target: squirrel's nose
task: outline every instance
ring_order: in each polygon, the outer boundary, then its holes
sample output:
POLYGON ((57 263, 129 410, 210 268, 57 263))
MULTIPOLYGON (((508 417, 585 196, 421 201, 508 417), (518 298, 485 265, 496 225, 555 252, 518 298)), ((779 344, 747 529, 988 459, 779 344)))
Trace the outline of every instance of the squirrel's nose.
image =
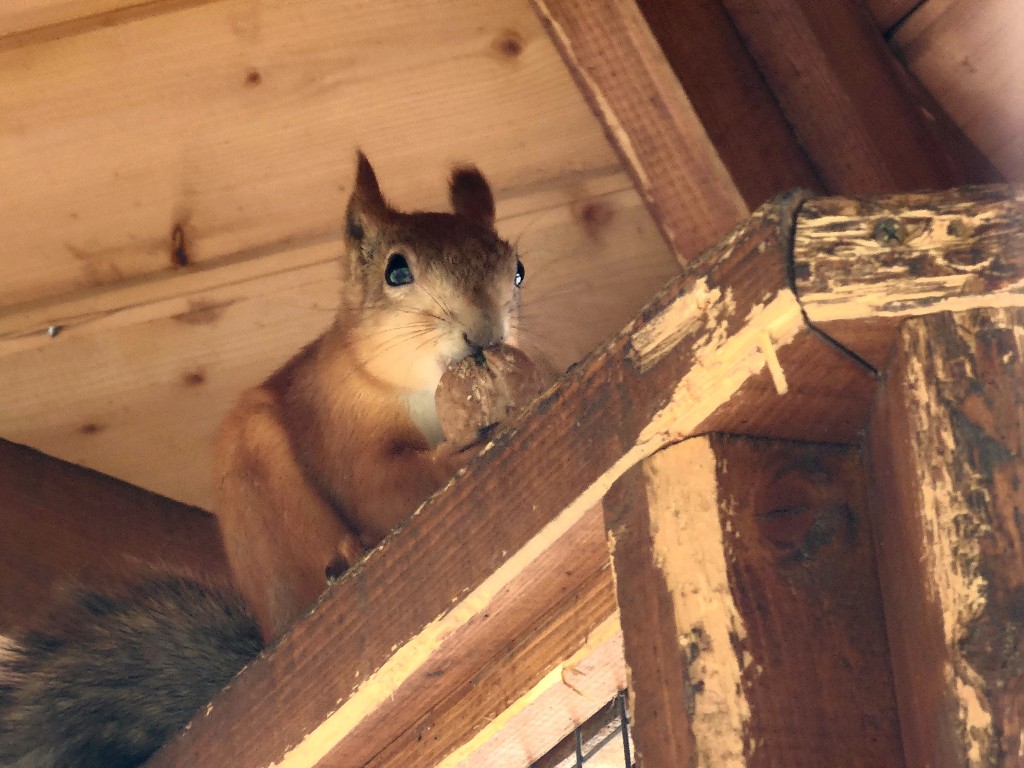
POLYGON ((493 326, 489 326, 483 329, 477 329, 475 333, 467 331, 463 333, 462 338, 466 343, 468 349, 467 356, 471 357, 476 361, 478 365, 483 365, 483 350, 502 341, 505 337, 500 328, 493 326))
POLYGON ((468 348, 468 355, 478 356, 483 349, 502 342, 505 337, 505 324, 498 318, 493 316, 489 313, 482 312, 471 322, 464 324, 463 338, 468 348))

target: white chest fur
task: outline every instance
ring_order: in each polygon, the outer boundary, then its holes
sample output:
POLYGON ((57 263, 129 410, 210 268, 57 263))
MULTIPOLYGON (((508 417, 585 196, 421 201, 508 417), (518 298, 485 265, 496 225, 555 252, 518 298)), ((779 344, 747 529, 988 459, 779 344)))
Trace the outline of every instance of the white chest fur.
POLYGON ((404 396, 410 417, 416 425, 424 434, 432 447, 442 442, 444 438, 438 418, 435 403, 435 394, 433 390, 427 391, 423 390, 410 393, 404 396))

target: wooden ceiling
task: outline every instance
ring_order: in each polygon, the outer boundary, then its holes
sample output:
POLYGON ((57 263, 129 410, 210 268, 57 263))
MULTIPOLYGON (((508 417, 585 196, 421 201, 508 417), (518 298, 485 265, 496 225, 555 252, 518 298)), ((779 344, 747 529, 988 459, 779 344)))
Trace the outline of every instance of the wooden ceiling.
MULTIPOLYGON (((563 367, 579 359, 629 319, 678 266, 528 0, 411 0, 382 4, 352 0, 8 0, 0 10, 0 232, 0 436, 196 505, 209 506, 209 444, 220 417, 241 389, 258 381, 329 323, 338 289, 334 260, 339 247, 339 216, 350 188, 355 146, 363 147, 374 163, 386 194, 401 208, 443 207, 447 169, 455 162, 476 162, 496 188, 501 232, 519 243, 529 276, 524 293, 532 341, 563 367)), ((1024 8, 1015 0, 873 0, 871 10, 889 44, 1005 177, 1024 180, 1024 8)), ((711 186, 697 171, 685 182, 695 191, 673 234, 700 250, 746 214, 743 201, 711 186)), ((688 129, 698 158, 710 132, 696 120, 688 129)))

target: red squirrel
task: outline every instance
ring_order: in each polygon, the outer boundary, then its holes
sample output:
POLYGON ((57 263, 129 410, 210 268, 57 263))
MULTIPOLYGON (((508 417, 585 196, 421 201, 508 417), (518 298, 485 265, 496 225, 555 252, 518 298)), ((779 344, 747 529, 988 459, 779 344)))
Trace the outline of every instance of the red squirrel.
MULTIPOLYGON (((0 648, 0 765, 95 768, 140 765, 268 642, 285 630, 327 587, 325 569, 351 565, 451 477, 473 452, 459 442, 444 442, 434 395, 443 372, 464 368, 467 357, 494 362, 487 399, 502 417, 506 403, 507 367, 519 365, 492 346, 509 339, 515 329, 523 269, 514 248, 495 234, 493 194, 483 176, 473 168, 456 169, 449 183, 454 213, 400 213, 386 204, 368 160, 359 153, 356 181, 346 214, 341 304, 330 328, 260 385, 244 393, 223 424, 216 447, 217 510, 238 591, 187 575, 144 571, 115 590, 74 593, 49 627, 0 648)), ((473 443, 472 429, 458 439, 473 443)), ((480 426, 474 417, 458 423, 480 426)))
POLYGON ((447 481, 467 458, 462 446, 443 442, 434 402, 435 391, 445 367, 507 339, 514 329, 524 271, 515 249, 494 231, 495 203, 488 183, 476 168, 454 169, 449 186, 453 213, 402 213, 387 205, 369 161, 359 152, 355 186, 346 210, 341 303, 331 327, 260 385, 244 393, 223 424, 216 446, 217 511, 235 581, 269 642, 291 624, 326 587, 325 568, 353 563, 447 481))

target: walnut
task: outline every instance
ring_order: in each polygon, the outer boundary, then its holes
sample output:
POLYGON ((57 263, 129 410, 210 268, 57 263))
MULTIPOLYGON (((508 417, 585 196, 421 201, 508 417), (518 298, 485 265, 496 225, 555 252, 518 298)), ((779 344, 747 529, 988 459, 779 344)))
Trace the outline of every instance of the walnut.
POLYGON ((467 357, 447 369, 442 376, 435 394, 437 413, 446 440, 463 446, 477 441, 488 428, 507 420, 512 413, 528 404, 542 390, 543 382, 540 370, 524 352, 507 345, 495 345, 484 350, 481 355, 467 357))

